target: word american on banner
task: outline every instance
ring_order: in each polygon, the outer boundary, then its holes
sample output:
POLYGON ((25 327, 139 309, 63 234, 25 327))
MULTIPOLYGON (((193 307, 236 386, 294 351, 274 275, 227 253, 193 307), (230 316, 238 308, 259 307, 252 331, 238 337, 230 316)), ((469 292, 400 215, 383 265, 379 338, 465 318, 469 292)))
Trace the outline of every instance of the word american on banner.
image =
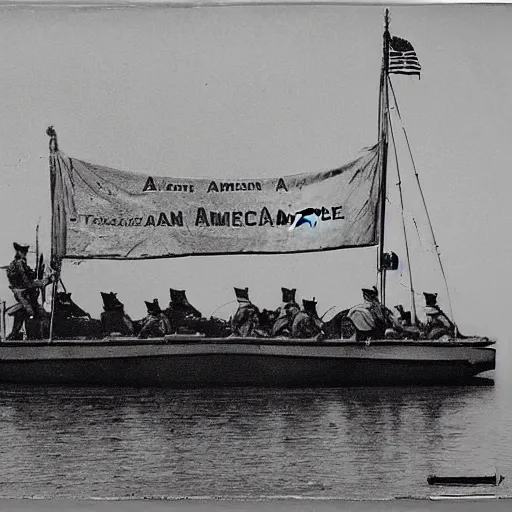
POLYGON ((351 247, 378 245, 378 230, 380 190, 380 170, 377 145, 364 151, 358 159, 338 169, 273 178, 228 180, 171 178, 123 171, 95 165, 57 153, 52 167, 53 199, 53 252, 61 258, 142 259, 193 255, 255 253, 286 253, 319 251, 351 247), (290 230, 297 212, 315 211, 315 222, 290 230))

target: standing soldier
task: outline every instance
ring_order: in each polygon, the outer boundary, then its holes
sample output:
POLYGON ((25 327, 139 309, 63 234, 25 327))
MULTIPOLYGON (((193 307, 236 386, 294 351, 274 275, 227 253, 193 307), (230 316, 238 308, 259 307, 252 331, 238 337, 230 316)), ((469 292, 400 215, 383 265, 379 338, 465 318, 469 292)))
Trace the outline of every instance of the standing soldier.
POLYGON ((13 327, 11 332, 7 338, 9 340, 17 340, 22 339, 20 332, 25 321, 41 315, 43 311, 42 307, 38 303, 39 289, 48 285, 51 281, 50 277, 41 280, 37 279, 34 271, 28 266, 27 261, 28 245, 21 245, 17 243, 12 243, 15 250, 15 255, 14 259, 7 268, 7 275, 11 289, 18 304, 15 306, 13 327))

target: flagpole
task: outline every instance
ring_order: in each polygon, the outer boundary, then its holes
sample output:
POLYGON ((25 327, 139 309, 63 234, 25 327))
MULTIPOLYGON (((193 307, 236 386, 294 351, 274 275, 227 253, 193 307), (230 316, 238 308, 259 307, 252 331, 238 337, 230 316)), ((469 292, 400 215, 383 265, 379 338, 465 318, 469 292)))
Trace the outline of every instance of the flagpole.
POLYGON ((385 292, 386 282, 386 270, 384 266, 385 216, 386 211, 387 187, 387 168, 388 146, 388 107, 389 103, 388 94, 389 50, 389 9, 385 10, 385 28, 383 36, 383 59, 381 75, 381 80, 379 108, 379 117, 380 125, 379 130, 381 173, 380 206, 379 253, 378 269, 380 280, 380 302, 385 305, 386 298, 385 292))

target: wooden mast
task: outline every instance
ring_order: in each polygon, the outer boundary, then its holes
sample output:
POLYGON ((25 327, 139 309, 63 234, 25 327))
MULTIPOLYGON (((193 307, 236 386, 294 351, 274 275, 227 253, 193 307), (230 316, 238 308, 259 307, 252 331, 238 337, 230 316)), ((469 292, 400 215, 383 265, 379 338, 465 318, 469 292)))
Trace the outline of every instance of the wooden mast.
POLYGON ((55 299, 60 278, 61 266, 61 260, 55 249, 55 239, 56 235, 55 230, 55 215, 54 208, 56 176, 56 169, 55 160, 58 149, 57 135, 52 125, 47 130, 47 135, 50 136, 49 147, 50 184, 52 216, 52 226, 51 230, 52 234, 51 253, 51 268, 55 273, 53 279, 52 287, 51 310, 49 332, 49 343, 52 343, 53 339, 54 316, 55 310, 55 299))
POLYGON ((385 305, 386 270, 384 266, 385 217, 387 193, 387 168, 388 146, 388 107, 389 103, 388 94, 389 49, 389 9, 385 10, 385 28, 383 36, 383 57, 380 84, 379 103, 379 130, 380 152, 379 158, 381 163, 380 215, 378 272, 379 274, 380 302, 385 305))

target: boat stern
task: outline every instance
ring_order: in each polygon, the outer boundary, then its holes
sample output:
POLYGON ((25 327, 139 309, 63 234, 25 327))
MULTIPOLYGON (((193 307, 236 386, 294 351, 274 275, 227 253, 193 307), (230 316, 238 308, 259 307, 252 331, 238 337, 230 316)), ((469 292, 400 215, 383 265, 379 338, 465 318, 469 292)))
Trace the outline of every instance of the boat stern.
POLYGON ((474 376, 484 372, 495 370, 496 364, 496 350, 493 348, 486 347, 484 348, 473 348, 468 360, 471 370, 471 376, 474 376))

